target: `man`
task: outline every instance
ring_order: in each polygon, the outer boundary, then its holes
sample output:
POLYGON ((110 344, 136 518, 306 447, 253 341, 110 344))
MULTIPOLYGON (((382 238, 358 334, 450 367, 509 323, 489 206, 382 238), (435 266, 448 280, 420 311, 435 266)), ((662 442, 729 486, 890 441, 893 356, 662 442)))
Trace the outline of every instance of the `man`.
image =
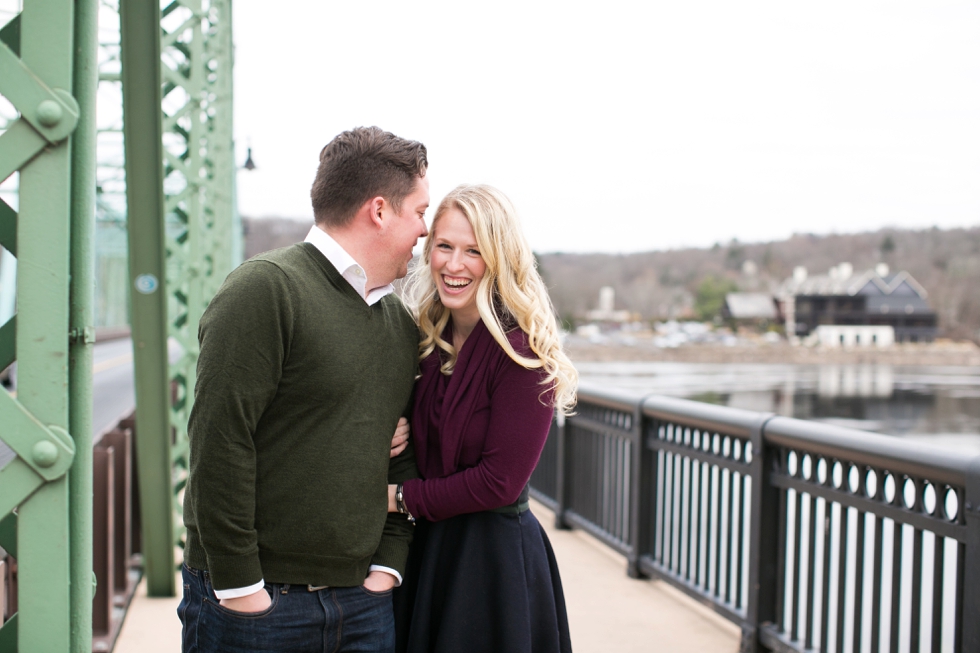
POLYGON ((230 274, 202 317, 195 403, 189 422, 190 473, 183 503, 187 540, 183 573, 184 597, 178 611, 183 624, 183 651, 390 651, 394 646, 391 591, 404 569, 412 526, 403 515, 387 513, 387 486, 416 475, 412 447, 389 461, 389 448, 398 420, 407 410, 417 368, 418 332, 412 318, 394 294, 391 282, 406 275, 414 244, 428 232, 423 218, 429 204, 426 147, 372 127, 341 133, 323 149, 311 193, 315 222, 305 242, 254 257, 230 274))

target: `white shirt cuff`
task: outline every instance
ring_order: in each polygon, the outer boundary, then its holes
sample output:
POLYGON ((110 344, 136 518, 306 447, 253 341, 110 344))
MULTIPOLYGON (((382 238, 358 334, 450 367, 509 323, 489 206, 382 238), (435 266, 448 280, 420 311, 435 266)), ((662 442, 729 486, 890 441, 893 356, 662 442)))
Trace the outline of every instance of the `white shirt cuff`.
POLYGON ((219 599, 228 599, 237 598, 253 594, 264 588, 264 580, 261 580, 256 583, 247 587, 226 589, 224 590, 214 590, 215 596, 219 599))
POLYGON ((391 568, 379 565, 371 565, 369 568, 369 572, 376 571, 381 571, 389 574, 395 577, 396 581, 395 584, 395 588, 401 585, 403 580, 401 575, 395 570, 391 568))

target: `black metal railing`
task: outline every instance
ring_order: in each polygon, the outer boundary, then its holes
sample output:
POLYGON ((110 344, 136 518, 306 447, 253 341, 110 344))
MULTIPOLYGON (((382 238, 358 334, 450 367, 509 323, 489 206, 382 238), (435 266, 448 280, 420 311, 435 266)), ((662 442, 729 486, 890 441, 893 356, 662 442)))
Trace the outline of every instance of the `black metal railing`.
POLYGON ((890 437, 816 423, 659 396, 641 397, 582 387, 576 416, 556 421, 532 481, 532 494, 555 510, 558 526, 583 528, 626 556, 630 576, 663 579, 742 627, 742 651, 818 651, 838 653, 872 651, 980 652, 980 456, 971 458, 890 437))

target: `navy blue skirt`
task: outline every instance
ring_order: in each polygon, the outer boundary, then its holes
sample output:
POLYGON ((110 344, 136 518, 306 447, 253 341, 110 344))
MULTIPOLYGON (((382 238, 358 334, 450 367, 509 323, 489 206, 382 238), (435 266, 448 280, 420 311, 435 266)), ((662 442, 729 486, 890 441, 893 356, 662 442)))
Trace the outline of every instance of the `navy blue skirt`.
POLYGON ((411 547, 404 582, 394 593, 397 651, 403 653, 568 653, 571 648, 563 591, 553 550, 542 527, 529 510, 519 514, 484 512, 463 515, 437 522, 418 521, 411 547))

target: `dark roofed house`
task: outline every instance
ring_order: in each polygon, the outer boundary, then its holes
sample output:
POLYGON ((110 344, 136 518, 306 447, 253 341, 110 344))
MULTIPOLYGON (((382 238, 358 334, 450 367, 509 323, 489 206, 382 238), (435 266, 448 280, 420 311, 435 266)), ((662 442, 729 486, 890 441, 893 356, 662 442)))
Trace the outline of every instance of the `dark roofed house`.
POLYGON ((779 300, 786 322, 787 333, 801 338, 809 335, 823 325, 860 326, 889 326, 893 328, 895 342, 931 342, 937 336, 937 316, 927 303, 927 291, 907 272, 889 273, 887 266, 879 265, 876 269, 854 274, 850 264, 842 263, 830 270, 828 275, 809 277, 804 269, 798 268, 792 277, 783 283, 779 292, 779 300))

